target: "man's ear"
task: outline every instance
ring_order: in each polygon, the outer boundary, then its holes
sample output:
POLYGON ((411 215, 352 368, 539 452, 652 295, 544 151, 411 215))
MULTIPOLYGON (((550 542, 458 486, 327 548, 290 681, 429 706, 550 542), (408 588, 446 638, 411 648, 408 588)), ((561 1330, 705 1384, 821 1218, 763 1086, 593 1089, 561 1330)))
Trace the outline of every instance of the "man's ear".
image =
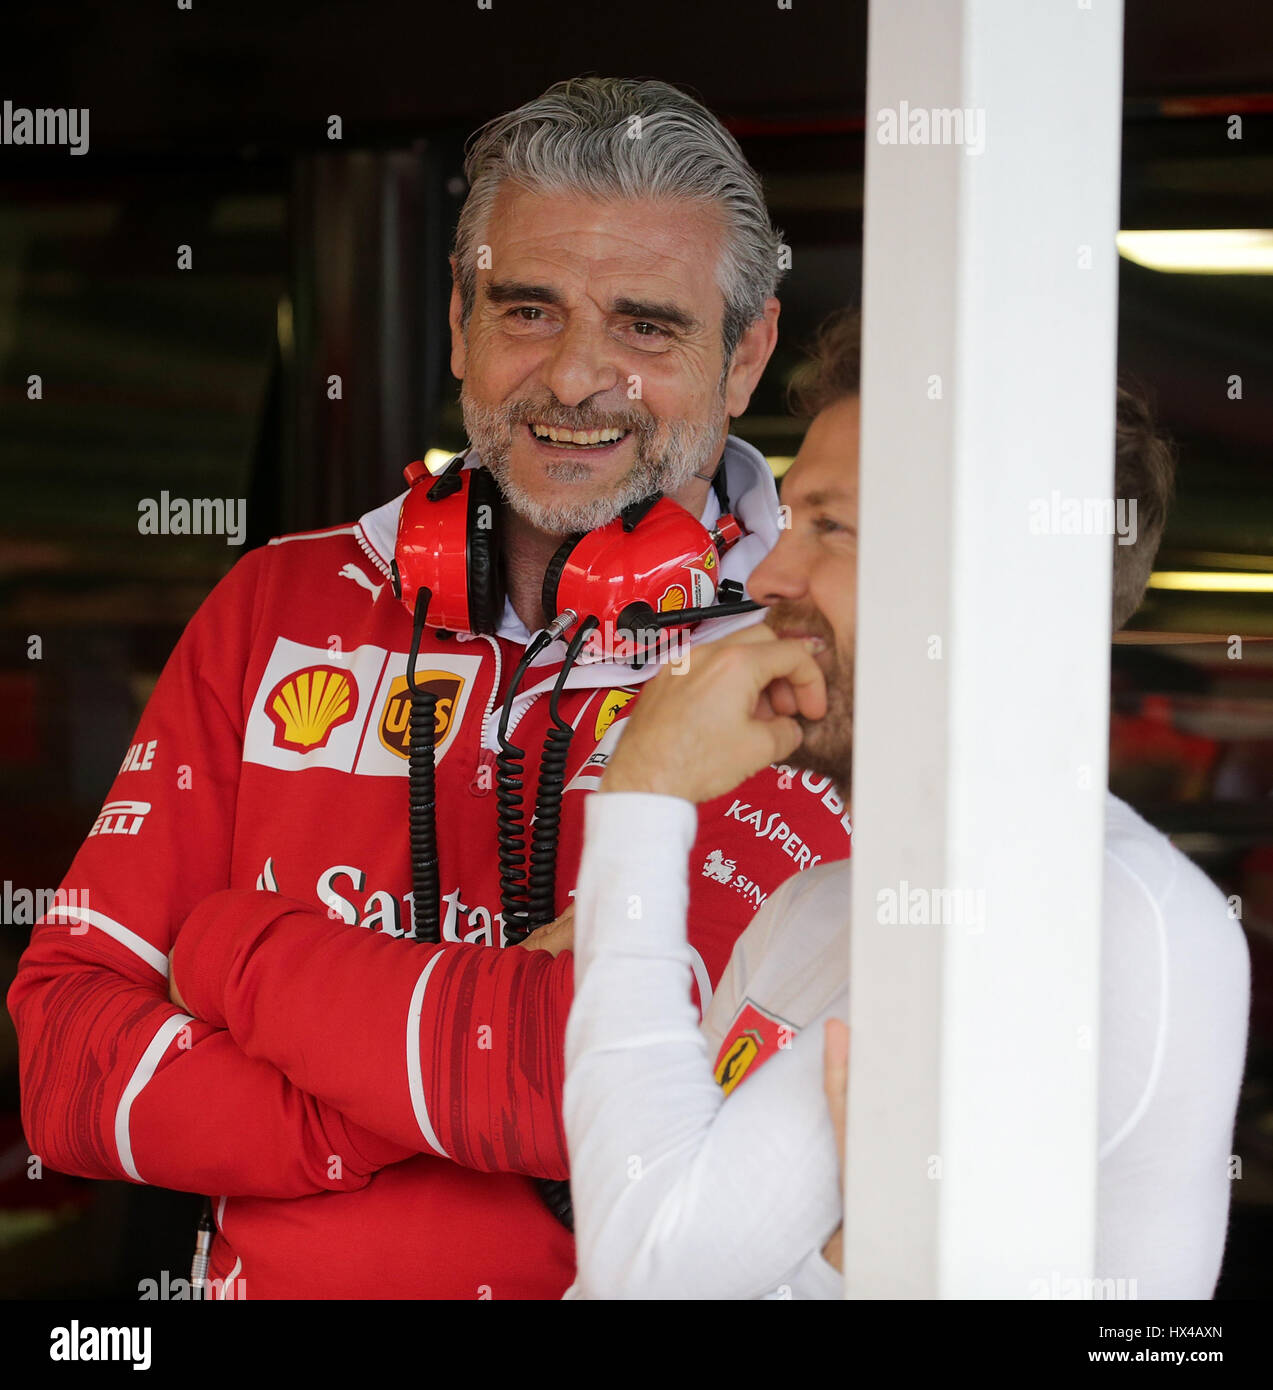
POLYGON ((732 417, 743 415, 777 343, 777 325, 781 304, 776 297, 766 299, 762 316, 745 329, 734 352, 726 381, 725 401, 728 414, 732 417))
POLYGON ((451 371, 456 378, 462 380, 464 376, 466 359, 464 334, 462 324, 462 302, 456 268, 456 261, 453 255, 450 259, 453 281, 449 310, 449 321, 451 333, 451 371))

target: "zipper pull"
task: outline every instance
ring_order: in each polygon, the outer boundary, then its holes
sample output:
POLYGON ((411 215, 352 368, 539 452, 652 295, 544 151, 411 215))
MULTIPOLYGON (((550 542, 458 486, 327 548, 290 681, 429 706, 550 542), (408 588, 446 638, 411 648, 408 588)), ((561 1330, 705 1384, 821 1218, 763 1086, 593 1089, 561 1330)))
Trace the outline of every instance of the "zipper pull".
POLYGON ((486 796, 494 786, 495 778, 496 756, 492 750, 482 747, 480 751, 478 762, 468 790, 475 796, 486 796))

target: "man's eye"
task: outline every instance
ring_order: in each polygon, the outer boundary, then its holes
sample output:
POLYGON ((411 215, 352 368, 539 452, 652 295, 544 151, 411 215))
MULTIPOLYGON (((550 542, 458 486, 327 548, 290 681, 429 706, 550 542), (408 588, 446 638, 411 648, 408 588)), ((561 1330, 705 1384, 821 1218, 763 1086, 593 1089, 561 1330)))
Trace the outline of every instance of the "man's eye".
POLYGON ((815 519, 814 523, 815 529, 824 532, 846 531, 848 529, 830 517, 824 516, 820 516, 815 519))
POLYGON ((537 306, 518 306, 510 310, 506 316, 511 317, 526 316, 523 321, 531 322, 536 320, 528 316, 534 315, 537 316, 542 314, 543 310, 537 306))
POLYGON ((665 329, 658 325, 645 321, 637 321, 632 326, 634 330, 647 329, 652 331, 638 333, 638 336, 648 337, 653 336, 671 337, 670 333, 665 329))

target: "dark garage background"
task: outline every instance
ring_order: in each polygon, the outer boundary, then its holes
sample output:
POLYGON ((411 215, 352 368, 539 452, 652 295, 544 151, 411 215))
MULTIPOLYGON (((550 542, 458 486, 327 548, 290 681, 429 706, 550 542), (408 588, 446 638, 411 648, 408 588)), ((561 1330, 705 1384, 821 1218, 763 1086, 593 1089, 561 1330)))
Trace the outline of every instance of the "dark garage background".
MULTIPOLYGON (((781 346, 739 432, 777 461, 794 453, 800 435, 781 404, 784 381, 817 320, 859 294, 865 75, 865 3, 644 3, 634 11, 582 5, 338 3, 169 7, 63 4, 6 17, 0 93, 18 105, 89 107, 91 153, 0 147, 0 881, 55 887, 93 819, 156 676, 190 614, 239 553, 220 538, 162 538, 137 546, 137 499, 158 494, 248 498, 248 542, 348 519, 401 490, 401 467, 429 447, 458 448, 462 434, 445 325, 448 241, 463 193, 462 142, 477 125, 564 77, 589 72, 658 77, 692 89, 729 125, 760 174, 794 260, 782 292, 781 346), (194 272, 177 271, 175 246, 195 247, 194 272), (328 374, 343 376, 344 400, 326 399, 328 374), (26 659, 31 632, 44 635, 43 661, 26 659), (43 377, 44 401, 26 399, 30 374, 43 377), (327 139, 329 116, 342 117, 342 140, 327 139)), ((1273 645, 1273 604, 1267 594, 1154 592, 1113 660, 1112 785, 1243 901, 1255 985, 1250 1052, 1235 1149, 1243 1159, 1220 1298, 1267 1296, 1273 1205, 1273 645), (1242 662, 1226 659, 1228 635, 1246 637, 1242 662)), ((1181 450, 1179 493, 1159 568, 1273 573, 1273 276, 1162 275, 1122 262, 1119 361, 1149 389, 1181 450), (1231 374, 1244 379, 1240 402, 1226 393, 1231 374)), ((1239 0, 1127 0, 1122 227, 1273 228, 1273 15, 1239 0)), ((18 1115, 16 1039, 0 1013, 0 1295, 135 1295, 139 1280, 188 1266, 198 1199, 149 1189, 56 1177, 29 1183, 18 1115)), ((0 984, 7 990, 27 929, 7 924, 0 935, 0 984)))

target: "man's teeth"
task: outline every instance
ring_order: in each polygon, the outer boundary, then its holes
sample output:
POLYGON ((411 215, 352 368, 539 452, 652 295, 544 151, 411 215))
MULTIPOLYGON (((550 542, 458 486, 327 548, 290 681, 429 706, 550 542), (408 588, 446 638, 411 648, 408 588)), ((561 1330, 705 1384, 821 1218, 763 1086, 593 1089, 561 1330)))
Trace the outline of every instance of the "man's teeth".
POLYGON ((586 431, 574 431, 532 423, 531 428, 536 437, 549 439, 553 442, 577 445, 595 445, 620 440, 629 432, 624 429, 614 428, 586 431))

